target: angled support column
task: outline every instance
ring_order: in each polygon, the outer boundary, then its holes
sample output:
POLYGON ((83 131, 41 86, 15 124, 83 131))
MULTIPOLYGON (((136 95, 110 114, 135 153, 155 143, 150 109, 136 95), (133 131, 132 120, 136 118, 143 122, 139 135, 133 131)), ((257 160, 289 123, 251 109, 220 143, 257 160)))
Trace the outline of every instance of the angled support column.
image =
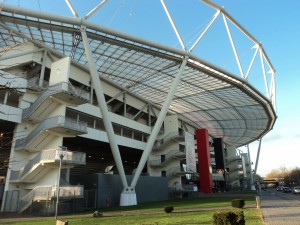
POLYGON ((254 174, 253 173, 254 180, 255 180, 257 172, 257 170, 259 159, 261 147, 262 137, 261 137, 259 141, 259 144, 257 154, 255 167, 254 174))
POLYGON ((123 184, 124 190, 128 189, 128 186, 125 174, 124 169, 119 150, 115 137, 113 128, 104 95, 101 83, 96 67, 90 48, 86 32, 86 27, 82 26, 81 29, 81 33, 84 46, 86 54, 88 60, 88 64, 90 71, 90 73, 95 90, 95 94, 96 94, 103 119, 104 124, 108 137, 110 145, 116 165, 121 178, 122 184, 123 184))
POLYGON ((188 60, 188 56, 185 56, 185 57, 177 73, 171 86, 166 99, 161 110, 154 127, 148 140, 145 150, 144 150, 141 158, 137 168, 130 186, 130 188, 134 189, 138 180, 147 161, 151 152, 156 139, 167 113, 170 105, 172 101, 184 70, 188 60))
POLYGON ((249 144, 247 146, 248 160, 249 165, 250 169, 250 186, 251 190, 256 190, 254 184, 254 182, 252 170, 250 153, 249 144))

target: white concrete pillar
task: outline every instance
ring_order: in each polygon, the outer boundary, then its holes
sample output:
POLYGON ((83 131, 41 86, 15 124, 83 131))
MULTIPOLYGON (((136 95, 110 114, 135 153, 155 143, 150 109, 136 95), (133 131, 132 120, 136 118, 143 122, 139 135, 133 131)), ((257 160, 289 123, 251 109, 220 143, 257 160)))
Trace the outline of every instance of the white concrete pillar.
POLYGON ((102 85, 98 74, 93 56, 90 49, 89 43, 86 32, 86 27, 82 26, 81 29, 81 34, 89 67, 93 85, 95 88, 95 92, 99 104, 98 105, 100 109, 103 119, 104 124, 109 141, 110 145, 116 165, 124 188, 124 190, 128 189, 128 186, 123 165, 120 154, 119 150, 115 137, 113 128, 107 106, 104 96, 102 85))
MULTIPOLYGON (((144 150, 140 161, 137 168, 130 186, 130 189, 134 190, 134 189, 139 178, 152 150, 154 144, 161 127, 164 120, 169 109, 169 107, 172 101, 184 70, 188 60, 188 56, 185 56, 177 73, 174 79, 167 96, 162 108, 160 112, 154 127, 152 131, 146 146, 145 150, 144 150)), ((136 192, 131 193, 132 197, 130 198, 136 198, 135 193, 136 192)), ((132 203, 129 200, 128 204, 132 203)))

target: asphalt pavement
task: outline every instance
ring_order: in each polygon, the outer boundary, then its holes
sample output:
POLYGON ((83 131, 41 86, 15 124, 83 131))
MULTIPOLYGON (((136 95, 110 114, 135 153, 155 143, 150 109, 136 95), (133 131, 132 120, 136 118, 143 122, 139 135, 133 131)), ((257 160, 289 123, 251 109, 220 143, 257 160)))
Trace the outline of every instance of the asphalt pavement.
POLYGON ((262 191, 261 198, 261 208, 263 216, 264 221, 264 225, 300 225, 300 195, 296 195, 289 193, 284 193, 280 191, 276 191, 275 189, 271 189, 262 191))

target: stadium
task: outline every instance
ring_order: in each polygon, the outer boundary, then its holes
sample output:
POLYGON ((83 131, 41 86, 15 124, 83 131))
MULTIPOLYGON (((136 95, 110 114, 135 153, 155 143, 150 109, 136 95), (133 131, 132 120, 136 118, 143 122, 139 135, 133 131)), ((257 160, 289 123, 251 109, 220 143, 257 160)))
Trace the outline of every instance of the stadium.
POLYGON ((227 191, 243 188, 253 189, 253 174, 249 152, 239 151, 240 147, 262 139, 273 127, 276 120, 276 97, 275 70, 262 45, 223 8, 207 0, 200 2, 215 12, 209 22, 189 48, 184 41, 165 1, 161 0, 161 6, 180 44, 177 48, 111 29, 90 21, 94 14, 110 3, 103 0, 84 17, 79 17, 75 7, 67 0, 67 4, 74 17, 43 12, 5 4, 1 4, 0 33, 1 54, 0 59, 0 122, 1 126, 0 179, 1 212, 35 212, 47 215, 53 214, 57 205, 60 212, 113 205, 129 206, 144 202, 186 197, 218 191, 227 191), (236 64, 237 70, 233 73, 198 56, 196 50, 219 17, 223 19, 236 64), (244 67, 231 31, 231 25, 252 43, 254 51, 244 67), (251 77, 261 73, 262 85, 251 81, 251 77), (257 63, 260 67, 259 73, 254 67, 257 63))

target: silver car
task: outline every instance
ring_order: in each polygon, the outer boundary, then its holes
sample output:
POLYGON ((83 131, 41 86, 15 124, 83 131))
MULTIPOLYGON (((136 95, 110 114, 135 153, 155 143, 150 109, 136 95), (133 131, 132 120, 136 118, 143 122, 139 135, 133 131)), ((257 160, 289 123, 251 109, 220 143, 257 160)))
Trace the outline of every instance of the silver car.
POLYGON ((297 187, 293 187, 292 192, 295 194, 300 194, 300 186, 295 186, 297 187))

